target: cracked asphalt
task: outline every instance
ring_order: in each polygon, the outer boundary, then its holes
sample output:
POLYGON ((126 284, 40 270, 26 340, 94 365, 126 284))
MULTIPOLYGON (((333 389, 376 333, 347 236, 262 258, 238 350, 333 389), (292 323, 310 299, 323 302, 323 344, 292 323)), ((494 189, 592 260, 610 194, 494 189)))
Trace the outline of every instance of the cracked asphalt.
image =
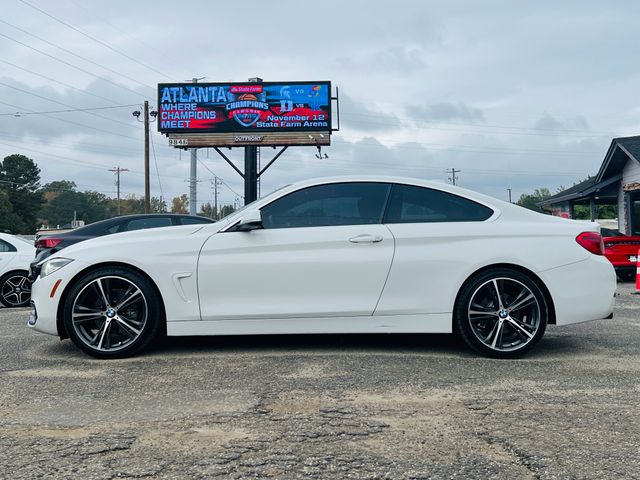
POLYGON ((126 360, 98 361, 81 354, 71 343, 27 330, 27 310, 0 310, 0 478, 110 479, 117 478, 200 479, 214 478, 409 479, 640 479, 640 295, 633 295, 632 284, 619 284, 619 296, 614 319, 548 329, 540 345, 523 360, 495 360, 478 357, 450 335, 229 337, 169 339, 142 356, 126 360))

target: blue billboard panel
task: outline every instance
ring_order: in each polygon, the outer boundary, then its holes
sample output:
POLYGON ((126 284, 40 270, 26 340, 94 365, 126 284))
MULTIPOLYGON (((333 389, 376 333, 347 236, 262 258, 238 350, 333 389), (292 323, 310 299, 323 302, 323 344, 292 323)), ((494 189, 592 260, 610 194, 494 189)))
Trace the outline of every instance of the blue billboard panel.
POLYGON ((158 131, 162 133, 230 133, 253 132, 326 132, 331 130, 331 84, 327 80, 318 82, 210 83, 175 83, 158 85, 158 131))

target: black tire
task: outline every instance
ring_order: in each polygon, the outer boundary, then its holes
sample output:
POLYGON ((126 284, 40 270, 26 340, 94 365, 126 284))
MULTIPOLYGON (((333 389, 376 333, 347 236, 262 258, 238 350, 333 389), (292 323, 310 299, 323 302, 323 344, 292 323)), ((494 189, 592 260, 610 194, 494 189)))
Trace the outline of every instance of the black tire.
POLYGON ((529 276, 519 271, 506 268, 486 270, 474 276, 464 284, 457 298, 454 310, 454 326, 467 345, 483 355, 494 358, 515 358, 521 356, 535 346, 543 336, 549 319, 549 308, 545 296, 535 281, 529 276))
POLYGON ((619 278, 622 282, 628 282, 635 281, 635 276, 636 276, 635 272, 619 272, 617 274, 619 278))
POLYGON ((69 337, 78 348, 95 358, 106 359, 130 357, 142 351, 149 346, 159 333, 164 317, 161 301, 155 288, 147 278, 136 271, 128 268, 105 267, 91 272, 83 276, 73 285, 66 298, 63 308, 64 324, 69 337))
POLYGON ((31 283, 28 272, 24 271, 14 271, 3 275, 0 279, 0 303, 6 307, 13 308, 25 307, 29 305, 31 296, 31 283))

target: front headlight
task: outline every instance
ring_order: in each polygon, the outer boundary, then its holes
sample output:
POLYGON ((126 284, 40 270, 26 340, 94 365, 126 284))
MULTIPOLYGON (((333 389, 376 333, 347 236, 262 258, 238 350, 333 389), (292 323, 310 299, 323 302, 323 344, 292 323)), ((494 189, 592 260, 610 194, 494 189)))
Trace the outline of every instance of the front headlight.
POLYGON ((47 260, 42 264, 40 273, 40 277, 43 278, 57 271, 61 268, 73 261, 72 259, 62 258, 52 258, 54 259, 47 260))

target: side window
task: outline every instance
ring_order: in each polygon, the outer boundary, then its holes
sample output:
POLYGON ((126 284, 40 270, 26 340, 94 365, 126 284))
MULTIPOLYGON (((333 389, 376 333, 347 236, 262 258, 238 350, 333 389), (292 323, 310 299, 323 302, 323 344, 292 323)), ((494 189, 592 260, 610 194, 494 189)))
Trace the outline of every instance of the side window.
POLYGON ((202 217, 204 218, 184 217, 177 217, 178 219, 178 224, 183 225, 199 224, 212 223, 209 219, 202 217))
POLYGON ((341 183, 322 185, 307 188, 292 193, 275 201, 261 209, 263 224, 264 228, 285 228, 373 224, 379 224, 390 184, 382 183, 363 183, 341 183))
POLYGON ((433 189, 406 185, 394 185, 392 190, 388 207, 384 219, 384 223, 416 223, 439 222, 460 222, 483 221, 489 218, 493 213, 491 209, 468 199, 449 193, 433 189))
POLYGON ((16 247, 15 247, 9 243, 3 240, 0 240, 0 253, 15 252, 17 251, 16 247))
POLYGON ((172 225, 171 217, 150 217, 148 218, 143 218, 130 220, 126 226, 120 231, 130 231, 142 229, 154 228, 170 226, 172 225))

